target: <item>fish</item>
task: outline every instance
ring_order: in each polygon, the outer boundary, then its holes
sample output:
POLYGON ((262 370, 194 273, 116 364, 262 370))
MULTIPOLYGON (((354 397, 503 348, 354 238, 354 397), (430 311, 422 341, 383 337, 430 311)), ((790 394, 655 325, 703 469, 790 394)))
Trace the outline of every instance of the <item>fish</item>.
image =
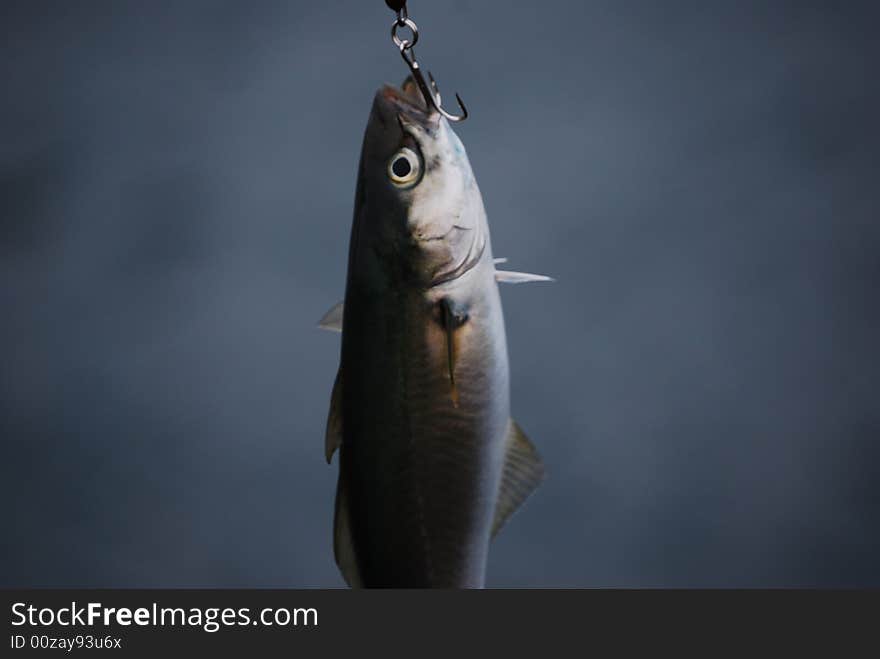
POLYGON ((333 554, 345 582, 353 588, 483 588, 491 539, 544 479, 545 470, 537 450, 510 414, 509 363, 498 284, 553 280, 545 276, 496 269, 506 259, 494 259, 484 203, 463 144, 446 119, 424 102, 411 76, 399 87, 384 85, 376 93, 364 135, 357 180, 344 300, 330 309, 318 326, 342 333, 339 369, 333 386, 325 436, 325 455, 328 465, 337 449, 340 457, 334 514, 333 554))

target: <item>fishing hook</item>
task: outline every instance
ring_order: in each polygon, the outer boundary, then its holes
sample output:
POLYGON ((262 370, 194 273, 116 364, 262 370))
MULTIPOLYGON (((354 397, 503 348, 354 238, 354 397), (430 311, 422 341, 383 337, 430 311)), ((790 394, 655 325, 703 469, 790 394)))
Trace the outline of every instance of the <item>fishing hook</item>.
POLYGON ((392 39, 410 70, 413 78, 419 88, 428 108, 432 108, 451 122, 461 122, 468 118, 469 114, 459 94, 455 94, 462 115, 454 115, 444 110, 438 86, 430 71, 428 75, 431 85, 425 79, 415 55, 414 48, 419 38, 418 28, 414 21, 408 17, 406 2, 386 0, 386 4, 397 12, 397 16, 392 24, 391 33, 392 39), (412 34, 412 39, 401 39, 397 32, 403 27, 408 28, 412 34))

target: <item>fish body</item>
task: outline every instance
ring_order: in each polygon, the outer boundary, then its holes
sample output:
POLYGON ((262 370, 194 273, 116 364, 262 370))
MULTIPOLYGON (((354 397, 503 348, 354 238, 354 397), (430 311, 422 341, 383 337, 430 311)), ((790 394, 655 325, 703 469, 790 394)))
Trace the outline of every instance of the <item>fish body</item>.
POLYGON ((505 330, 487 219, 480 192, 462 144, 444 118, 426 108, 409 80, 401 90, 387 85, 377 92, 365 135, 359 170, 342 323, 341 359, 328 419, 327 458, 340 446, 334 545, 337 562, 351 586, 476 588, 484 586, 490 537, 541 480, 544 470, 534 449, 510 417, 509 374, 505 330))

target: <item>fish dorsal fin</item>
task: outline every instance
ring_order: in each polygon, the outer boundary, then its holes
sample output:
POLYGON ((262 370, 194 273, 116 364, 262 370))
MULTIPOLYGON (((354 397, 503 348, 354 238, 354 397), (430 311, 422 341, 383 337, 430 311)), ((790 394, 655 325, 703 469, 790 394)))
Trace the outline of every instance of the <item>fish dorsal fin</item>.
POLYGON ((496 270, 495 273, 496 282, 514 284, 536 282, 551 282, 555 281, 553 278, 543 275, 510 271, 496 270))
MULTIPOLYGON (((351 535, 350 514, 346 487, 340 474, 337 486, 334 519, 334 557, 342 575, 348 585, 353 588, 357 588, 361 586, 351 535)), ((342 444, 342 372, 341 367, 337 373, 332 392, 325 436, 325 454, 329 465, 334 453, 342 444)))
POLYGON ((341 332, 342 328, 344 306, 344 302, 339 302, 330 309, 320 320, 318 324, 319 328, 330 331, 341 332))
POLYGON ((361 588, 361 582, 357 566, 357 562, 351 535, 350 514, 347 492, 341 474, 337 486, 334 521, 334 557, 338 567, 347 584, 352 588, 361 588))
POLYGON ((506 448, 502 478, 492 529, 493 538, 509 518, 535 490, 544 478, 544 466, 535 448, 515 421, 511 419, 506 440, 506 448))
POLYGON ((342 411, 341 407, 342 399, 342 372, 340 367, 337 373, 333 386, 325 433, 325 456, 328 464, 330 464, 333 455, 342 442, 342 411))

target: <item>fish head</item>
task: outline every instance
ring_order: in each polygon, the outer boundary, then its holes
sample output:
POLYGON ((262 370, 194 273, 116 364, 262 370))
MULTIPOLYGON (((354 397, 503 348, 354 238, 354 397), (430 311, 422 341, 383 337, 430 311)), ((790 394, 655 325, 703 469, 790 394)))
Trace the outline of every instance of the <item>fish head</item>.
POLYGON ((366 208, 371 242, 383 257, 394 260, 407 275, 426 285, 433 285, 456 278, 476 264, 484 250, 487 232, 484 206, 464 146, 444 117, 426 105, 416 85, 409 77, 399 89, 386 84, 377 92, 365 136, 361 162, 361 198, 366 208))

